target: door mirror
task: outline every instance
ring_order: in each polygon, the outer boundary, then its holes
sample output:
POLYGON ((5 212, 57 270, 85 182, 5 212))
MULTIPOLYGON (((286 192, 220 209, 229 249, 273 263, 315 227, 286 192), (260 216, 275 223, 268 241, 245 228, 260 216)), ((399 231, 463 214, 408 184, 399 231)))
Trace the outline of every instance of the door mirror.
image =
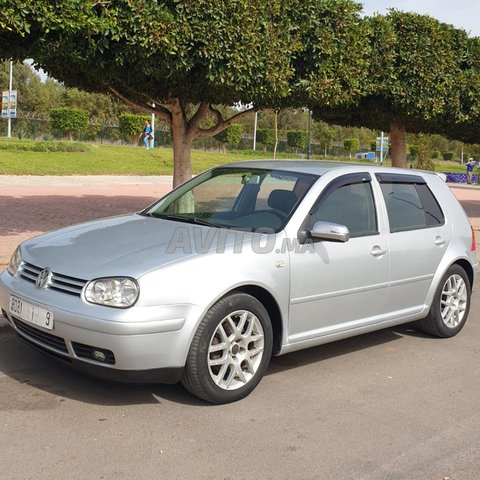
POLYGON ((329 222, 319 221, 314 224, 313 228, 309 232, 312 238, 318 240, 322 240, 335 242, 339 242, 346 243, 349 239, 349 229, 345 226, 329 222))

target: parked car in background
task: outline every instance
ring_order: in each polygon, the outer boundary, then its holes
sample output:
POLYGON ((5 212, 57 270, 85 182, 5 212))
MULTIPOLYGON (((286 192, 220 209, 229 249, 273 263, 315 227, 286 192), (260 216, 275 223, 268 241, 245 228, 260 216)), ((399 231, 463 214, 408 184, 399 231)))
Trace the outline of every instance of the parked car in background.
POLYGON ((357 153, 356 154, 356 158, 360 159, 364 159, 374 161, 376 160, 376 156, 375 152, 359 152, 357 153))
POLYGON ((265 161, 236 163, 213 168, 183 184, 141 212, 71 226, 27 240, 17 248, 7 269, 0 274, 0 306, 12 328, 28 343, 83 370, 109 378, 172 383, 180 381, 190 392, 211 403, 226 403, 242 399, 255 388, 266 371, 272 354, 278 355, 409 322, 437 337, 452 337, 460 331, 467 320, 477 263, 474 233, 463 210, 441 177, 434 173, 360 165, 306 161, 265 161))

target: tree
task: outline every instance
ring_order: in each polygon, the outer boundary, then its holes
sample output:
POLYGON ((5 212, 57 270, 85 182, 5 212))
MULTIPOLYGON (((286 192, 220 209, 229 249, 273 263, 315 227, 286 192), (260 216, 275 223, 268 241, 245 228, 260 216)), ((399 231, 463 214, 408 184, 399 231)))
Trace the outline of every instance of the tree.
POLYGON ((352 152, 354 152, 358 151, 360 144, 358 138, 348 138, 344 140, 344 147, 349 153, 350 159, 352 155, 352 152))
POLYGON ((233 124, 224 130, 215 136, 216 140, 224 144, 231 144, 238 145, 242 138, 243 129, 243 125, 239 124, 233 124))
POLYGON ((258 129, 257 132, 257 141, 262 144, 266 147, 268 146, 273 147, 275 144, 276 138, 275 129, 258 129))
POLYGON ((87 128, 88 122, 88 112, 81 109, 73 109, 61 107, 63 108, 52 109, 50 112, 50 118, 51 128, 67 135, 69 140, 73 140, 73 133, 81 133, 87 128))
POLYGON ((390 132, 393 166, 406 167, 406 149, 405 144, 406 132, 440 133, 459 140, 474 141, 478 138, 480 103, 480 39, 470 39, 464 31, 442 23, 428 16, 392 10, 387 16, 378 16, 365 20, 370 26, 369 35, 372 52, 369 68, 369 86, 354 107, 332 108, 322 105, 314 108, 314 117, 346 125, 357 125, 390 132))
POLYGON ((177 1, 123 0, 101 2, 96 0, 38 0, 29 3, 14 1, 4 2, 5 9, 0 8, 0 58, 31 58, 52 76, 70 86, 93 92, 109 92, 132 108, 142 112, 151 112, 171 126, 174 151, 174 186, 191 176, 190 150, 194 140, 214 136, 255 109, 265 107, 277 109, 290 106, 303 107, 309 103, 333 105, 351 103, 364 88, 366 72, 364 65, 368 56, 363 25, 359 16, 360 5, 351 0, 298 0, 265 2, 216 0, 177 1), (237 102, 249 106, 226 119, 216 105, 231 105, 237 102))
POLYGON ((328 150, 331 146, 333 141, 336 137, 336 130, 332 126, 325 122, 321 121, 314 121, 313 123, 312 130, 314 139, 320 142, 323 147, 324 151, 324 158, 328 157, 327 156, 328 150))

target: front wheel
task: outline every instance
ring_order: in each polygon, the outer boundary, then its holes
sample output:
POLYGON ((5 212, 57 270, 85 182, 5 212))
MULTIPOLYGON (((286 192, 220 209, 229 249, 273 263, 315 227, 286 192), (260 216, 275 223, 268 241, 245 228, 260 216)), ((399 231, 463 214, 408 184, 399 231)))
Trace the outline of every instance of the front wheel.
POLYGON ((184 376, 182 380, 183 385, 193 394, 209 402, 219 404, 229 403, 244 398, 257 386, 264 374, 269 362, 272 350, 272 328, 270 318, 265 308, 255 297, 242 293, 236 293, 223 298, 209 310, 201 322, 193 339, 187 359, 184 376))
POLYGON ((443 277, 435 294, 429 314, 423 319, 419 321, 419 327, 427 333, 439 337, 445 338, 455 336, 463 327, 467 319, 469 311, 471 299, 471 287, 469 278, 463 268, 458 265, 452 265, 447 271, 443 277))

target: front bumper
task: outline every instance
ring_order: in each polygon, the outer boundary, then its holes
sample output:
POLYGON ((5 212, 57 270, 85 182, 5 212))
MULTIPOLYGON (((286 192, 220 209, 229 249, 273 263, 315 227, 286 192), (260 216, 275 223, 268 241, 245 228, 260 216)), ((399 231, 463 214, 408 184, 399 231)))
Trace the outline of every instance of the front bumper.
POLYGON ((33 285, 4 271, 0 276, 0 305, 9 323, 19 336, 33 346, 56 357, 67 361, 78 368, 103 377, 136 382, 153 381, 173 383, 181 378, 189 348, 200 314, 199 307, 188 304, 183 305, 149 306, 137 305, 129 309, 116 309, 88 304, 80 298, 49 290, 39 290, 33 285), (15 317, 9 313, 10 293, 33 304, 54 310, 54 330, 48 330, 15 317), (94 351, 106 352, 106 360, 99 360, 93 355, 94 351))

